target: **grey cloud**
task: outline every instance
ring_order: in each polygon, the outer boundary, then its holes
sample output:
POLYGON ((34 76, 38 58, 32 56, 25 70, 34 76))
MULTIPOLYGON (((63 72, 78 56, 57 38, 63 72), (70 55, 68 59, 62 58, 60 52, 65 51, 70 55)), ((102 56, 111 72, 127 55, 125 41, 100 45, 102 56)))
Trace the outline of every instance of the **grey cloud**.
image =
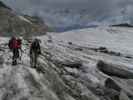
MULTIPOLYGON (((80 15, 77 14, 82 13, 84 12, 81 12, 85 9, 86 13, 85 11, 86 14, 83 14, 83 16, 89 16, 87 21, 94 20, 103 19, 101 20, 108 18, 117 16, 121 16, 125 14, 128 16, 129 20, 133 19, 131 16, 133 15, 133 1, 131 0, 0 0, 3 1, 7 4, 13 8, 17 11, 21 11, 22 13, 33 14, 37 14, 42 17, 46 20, 50 20, 49 21, 52 25, 52 22, 58 24, 56 23, 60 24, 67 23, 74 24, 78 21, 82 20, 81 18, 80 20, 80 15), (70 15, 66 15, 58 14, 60 13, 55 11, 61 9, 66 9, 68 8, 70 10, 75 10, 80 11, 76 13, 74 12, 70 13, 70 15), (55 18, 56 17, 58 18, 55 18)), ((84 21, 82 22, 85 22, 85 19, 83 19, 84 21)))

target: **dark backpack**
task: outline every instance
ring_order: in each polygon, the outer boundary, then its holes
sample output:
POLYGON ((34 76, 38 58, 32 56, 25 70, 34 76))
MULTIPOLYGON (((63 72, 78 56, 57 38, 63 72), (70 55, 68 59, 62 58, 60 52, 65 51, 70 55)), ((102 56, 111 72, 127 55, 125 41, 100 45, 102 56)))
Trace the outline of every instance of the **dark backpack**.
POLYGON ((40 45, 39 41, 37 40, 33 41, 33 43, 31 45, 31 51, 33 51, 38 54, 41 54, 40 45))

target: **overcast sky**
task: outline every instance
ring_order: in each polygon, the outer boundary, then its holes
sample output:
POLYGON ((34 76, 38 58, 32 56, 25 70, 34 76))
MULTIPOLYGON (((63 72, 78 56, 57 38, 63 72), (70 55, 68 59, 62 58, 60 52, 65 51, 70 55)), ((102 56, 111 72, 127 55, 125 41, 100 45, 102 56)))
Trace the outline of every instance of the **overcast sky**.
POLYGON ((131 13, 129 14, 133 13, 133 0, 0 0, 5 2, 13 8, 18 9, 16 10, 24 11, 28 9, 33 9, 39 7, 48 7, 61 8, 66 7, 74 9, 79 9, 86 8, 88 11, 90 15, 96 13, 97 13, 97 16, 100 16, 104 14, 116 14, 120 12, 122 8, 123 9, 126 9, 125 13, 131 13))
MULTIPOLYGON (((19 11, 26 13, 37 13, 41 11, 43 12, 45 8, 51 8, 52 10, 65 8, 74 9, 85 9, 89 12, 87 14, 90 16, 95 18, 96 19, 107 17, 120 16, 121 16, 121 14, 128 16, 132 22, 133 10, 133 0, 0 0, 3 1, 9 5, 16 10, 19 11)), ((46 16, 46 13, 45 14, 46 16)))

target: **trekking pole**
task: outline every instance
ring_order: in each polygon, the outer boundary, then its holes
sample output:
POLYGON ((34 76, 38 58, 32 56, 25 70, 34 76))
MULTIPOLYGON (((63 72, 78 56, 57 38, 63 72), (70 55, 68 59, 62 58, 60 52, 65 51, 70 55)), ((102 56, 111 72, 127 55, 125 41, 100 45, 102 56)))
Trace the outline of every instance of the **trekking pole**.
POLYGON ((20 49, 21 53, 20 57, 20 61, 22 61, 22 51, 23 53, 22 49, 20 49))

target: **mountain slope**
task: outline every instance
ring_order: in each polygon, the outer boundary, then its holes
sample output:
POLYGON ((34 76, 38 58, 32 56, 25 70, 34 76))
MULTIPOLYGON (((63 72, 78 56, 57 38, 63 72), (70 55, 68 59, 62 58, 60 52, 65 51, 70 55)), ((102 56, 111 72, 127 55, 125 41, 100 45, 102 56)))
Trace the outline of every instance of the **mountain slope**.
MULTIPOLYGON (((0 0, 2 1, 9 5, 10 7, 14 9, 20 13, 27 14, 33 16, 38 16, 42 18, 47 24, 48 25, 53 28, 68 30, 69 27, 70 29, 74 27, 79 28, 85 27, 85 29, 88 25, 89 24, 93 22, 106 24, 107 25, 117 24, 121 23, 125 23, 127 22, 132 23, 132 17, 131 17, 133 12, 132 11, 132 1, 128 0, 127 1, 123 0, 110 0, 112 1, 103 0, 100 2, 99 2, 96 0, 73 0, 74 1, 68 0, 69 1, 65 0, 41 0, 37 1, 33 0, 10 0, 0 0)), ((97 24, 95 25, 100 25, 98 24, 97 24)))
POLYGON ((4 3, 0 1, 0 8, 4 8, 12 10, 10 9, 12 8, 10 8, 4 4, 4 3))
POLYGON ((10 36, 14 34, 15 36, 15 34, 18 35, 22 35, 27 36, 31 34, 35 34, 37 35, 41 34, 45 34, 47 29, 47 28, 45 24, 34 23, 31 21, 27 19, 22 15, 20 15, 16 14, 13 10, 9 9, 5 6, 1 6, 0 9, 0 31, 2 36, 10 36))

